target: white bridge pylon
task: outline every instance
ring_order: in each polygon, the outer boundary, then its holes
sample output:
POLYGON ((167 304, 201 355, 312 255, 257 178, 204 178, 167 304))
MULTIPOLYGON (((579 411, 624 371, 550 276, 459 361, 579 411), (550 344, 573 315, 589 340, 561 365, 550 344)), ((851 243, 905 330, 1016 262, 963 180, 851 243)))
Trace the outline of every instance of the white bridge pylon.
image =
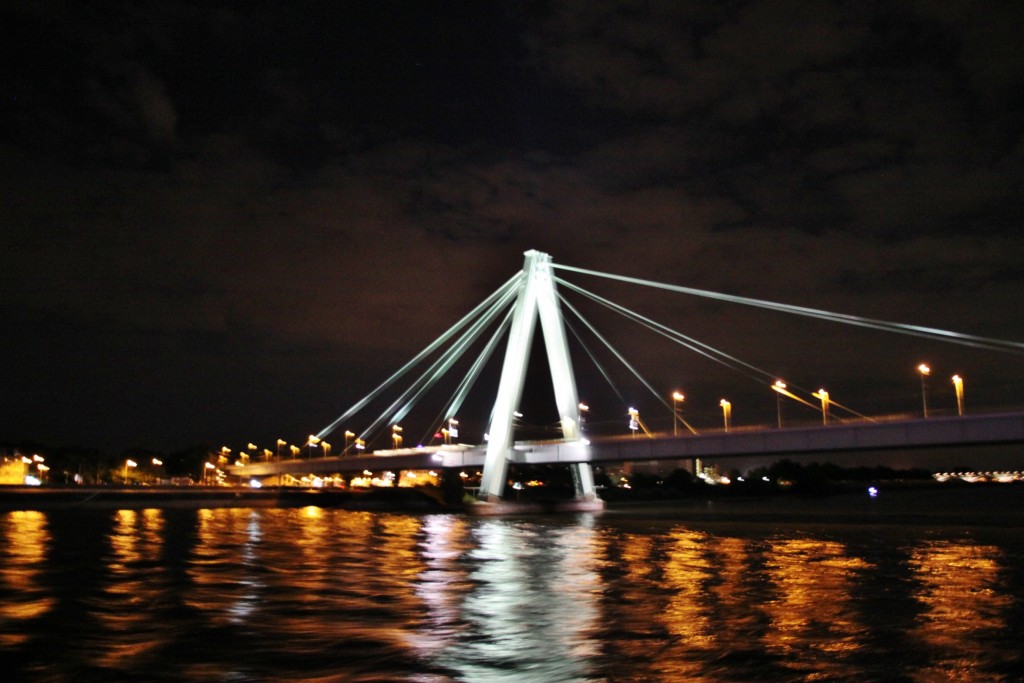
MULTIPOLYGON (((581 441, 579 448, 586 448, 581 440, 579 400, 563 322, 551 270, 551 255, 534 250, 525 252, 525 259, 495 403, 490 423, 479 498, 485 501, 499 501, 504 493, 509 462, 513 447, 513 417, 521 399, 537 318, 540 320, 563 437, 567 441, 581 441)), ((591 500, 596 498, 593 475, 589 462, 571 464, 577 498, 591 500)))

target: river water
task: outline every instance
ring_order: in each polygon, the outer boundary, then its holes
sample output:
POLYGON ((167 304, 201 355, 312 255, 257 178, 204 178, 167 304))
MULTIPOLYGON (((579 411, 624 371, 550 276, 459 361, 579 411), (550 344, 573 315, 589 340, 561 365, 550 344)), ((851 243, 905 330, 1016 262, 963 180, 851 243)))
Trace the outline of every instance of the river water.
POLYGON ((950 505, 931 501, 913 511, 897 505, 878 518, 864 516, 871 502, 828 499, 781 509, 754 501, 732 516, 726 503, 561 516, 482 518, 451 514, 397 514, 313 508, 14 512, 0 514, 0 675, 6 681, 410 681, 428 683, 455 681, 1011 681, 1024 679, 1020 637, 1024 630, 1024 542, 1019 525, 997 511, 1021 512, 1021 488, 1009 487, 946 494, 965 510, 990 510, 980 517, 949 515, 950 505))

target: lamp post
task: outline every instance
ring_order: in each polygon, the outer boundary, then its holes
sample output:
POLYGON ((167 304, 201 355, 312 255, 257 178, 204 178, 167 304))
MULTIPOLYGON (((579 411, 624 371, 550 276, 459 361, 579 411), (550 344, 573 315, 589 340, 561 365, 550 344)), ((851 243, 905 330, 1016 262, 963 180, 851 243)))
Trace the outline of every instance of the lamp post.
POLYGON ((277 457, 280 461, 281 451, 281 447, 288 444, 285 440, 278 438, 276 442, 276 447, 277 445, 276 452, 277 457))
POLYGON ((723 413, 724 425, 725 432, 729 432, 730 427, 731 413, 731 403, 724 398, 720 400, 720 405, 722 409, 723 413))
POLYGON ((786 389, 786 383, 781 380, 777 380, 772 387, 776 392, 777 414, 777 425, 780 430, 782 427, 781 399, 782 391, 786 389))
POLYGON ((639 416, 638 412, 635 408, 631 407, 627 410, 630 418, 628 427, 631 431, 633 437, 635 438, 639 427, 639 416))
POLYGON ((811 394, 821 400, 823 424, 827 426, 830 401, 829 403, 829 394, 825 389, 821 388, 818 392, 811 394))
POLYGON ((311 434, 308 438, 307 447, 307 453, 309 458, 311 459, 311 449, 319 444, 321 440, 316 436, 311 434))
POLYGON ((954 385, 957 401, 958 415, 962 417, 964 413, 964 394, 963 379, 958 375, 953 375, 952 380, 954 385))
POLYGON ((402 438, 401 434, 402 430, 402 427, 396 424, 392 426, 392 435, 393 449, 397 450, 400 446, 402 442, 402 438))
POLYGON ((204 485, 208 483, 209 470, 215 469, 215 465, 210 462, 205 462, 203 471, 202 476, 202 482, 204 485))
POLYGON ((33 454, 31 461, 24 460, 27 464, 30 462, 35 463, 39 476, 41 482, 44 478, 44 473, 49 470, 49 467, 44 464, 45 458, 37 454, 33 454))
POLYGON ((327 459, 329 456, 331 445, 325 441, 321 441, 320 445, 323 449, 324 453, 324 459, 327 459))
POLYGON ((923 418, 928 418, 928 411, 926 389, 926 379, 930 372, 930 368, 926 363, 922 363, 916 368, 920 374, 922 400, 923 418))
POLYGON ((449 442, 451 442, 459 437, 458 431, 458 427, 459 421, 453 418, 448 418, 448 432, 449 442))
POLYGON ((342 455, 346 454, 350 446, 350 440, 356 436, 352 431, 346 430, 344 433, 344 445, 342 455))
POLYGON ((672 393, 673 405, 673 435, 678 437, 679 410, 678 406, 685 398, 683 394, 678 391, 672 393))
POLYGON ((589 410, 589 405, 585 403, 581 402, 578 404, 579 428, 579 437, 584 439, 584 426, 586 419, 586 414, 589 410))
POLYGON ((125 460, 125 483, 128 484, 128 467, 138 467, 138 463, 133 460, 125 460))

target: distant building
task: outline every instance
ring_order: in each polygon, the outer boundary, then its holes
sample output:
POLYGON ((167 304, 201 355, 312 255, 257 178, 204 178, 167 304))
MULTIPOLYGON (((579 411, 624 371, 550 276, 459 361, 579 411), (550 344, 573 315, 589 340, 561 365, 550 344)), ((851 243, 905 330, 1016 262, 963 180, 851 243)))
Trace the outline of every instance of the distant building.
POLYGON ((19 454, 14 457, 4 457, 0 463, 0 485, 23 485, 28 471, 29 465, 23 461, 19 454))

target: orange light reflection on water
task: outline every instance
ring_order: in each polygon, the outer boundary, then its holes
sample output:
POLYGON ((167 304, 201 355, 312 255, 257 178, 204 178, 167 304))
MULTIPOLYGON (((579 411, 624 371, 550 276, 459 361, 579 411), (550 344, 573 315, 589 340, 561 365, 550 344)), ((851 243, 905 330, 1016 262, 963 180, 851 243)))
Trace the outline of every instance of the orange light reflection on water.
POLYGON ((18 630, 18 623, 40 617, 53 608, 55 601, 40 584, 39 579, 49 551, 51 540, 44 513, 33 511, 14 511, 6 514, 3 529, 4 546, 0 551, 0 579, 8 598, 0 602, 0 644, 7 646, 17 645, 25 641, 26 636, 18 630))
POLYGON ((768 551, 766 572, 774 593, 774 598, 765 604, 764 609, 769 618, 769 625, 764 636, 765 648, 786 662, 788 668, 831 680, 856 680, 863 672, 856 662, 856 655, 864 646, 863 639, 867 630, 853 600, 852 590, 857 584, 862 573, 871 569, 871 565, 859 557, 848 555, 844 543, 810 538, 799 538, 772 542, 768 551))
POLYGON ((914 549, 909 563, 919 584, 915 597, 925 609, 916 620, 917 625, 911 634, 924 644, 924 651, 935 653, 930 662, 914 673, 913 680, 923 681, 946 680, 982 680, 990 675, 983 670, 1004 658, 1013 662, 1017 653, 993 653, 990 643, 991 636, 1007 628, 1006 615, 1014 604, 1014 598, 1004 590, 1001 579, 1002 557, 998 548, 971 542, 935 541, 923 544, 914 549))

